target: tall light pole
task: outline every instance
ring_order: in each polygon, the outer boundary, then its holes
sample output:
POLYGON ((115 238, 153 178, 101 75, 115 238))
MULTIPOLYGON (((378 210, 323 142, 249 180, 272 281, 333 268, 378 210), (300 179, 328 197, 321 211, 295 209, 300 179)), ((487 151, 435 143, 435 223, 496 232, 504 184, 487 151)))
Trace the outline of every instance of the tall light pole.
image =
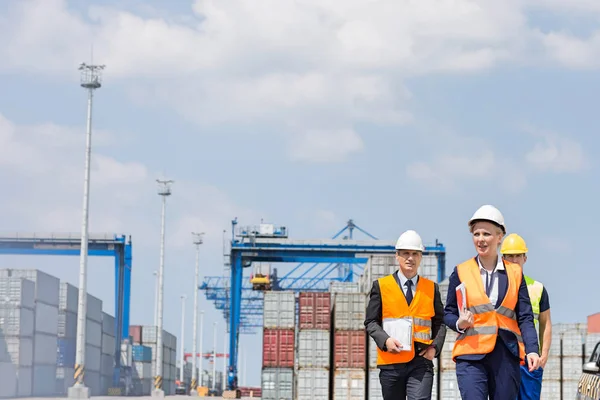
POLYGON ((179 378, 181 382, 184 382, 184 348, 185 326, 185 304, 186 296, 182 294, 181 299, 182 303, 181 320, 181 332, 180 355, 180 376, 179 378))
POLYGON ((159 282, 159 275, 158 271, 154 271, 153 274, 155 277, 155 288, 154 309, 154 327, 157 327, 158 309, 158 302, 159 282))
POLYGON ((154 378, 154 389, 152 393, 152 397, 164 397, 163 382, 163 314, 164 280, 164 264, 165 242, 165 224, 166 202, 166 198, 171 195, 171 190, 172 180, 161 180, 157 179, 158 186, 158 193, 162 198, 161 229, 160 261, 159 272, 158 310, 157 336, 156 357, 156 374, 154 378))
POLYGON ((227 369, 227 356, 226 358, 227 350, 227 340, 224 340, 223 347, 223 371, 221 389, 223 391, 225 391, 226 387, 226 381, 225 377, 227 376, 226 367, 227 369))
POLYGON ((193 325, 193 340, 192 349, 193 359, 191 387, 191 392, 189 393, 193 396, 197 396, 197 389, 198 385, 197 380, 197 346, 198 310, 199 264, 199 258, 200 246, 203 242, 203 237, 204 233, 198 233, 192 232, 193 238, 193 242, 196 247, 195 273, 194 290, 194 302, 193 325))
POLYGON ((80 253, 80 264, 78 310, 76 350, 75 370, 74 375, 75 382, 73 386, 68 389, 68 398, 90 398, 89 388, 84 385, 85 363, 85 342, 86 326, 87 296, 87 267, 88 245, 89 199, 91 159, 92 131, 92 114, 93 92, 101 87, 101 73, 105 66, 103 65, 89 65, 82 63, 79 67, 81 74, 80 85, 88 91, 86 146, 83 205, 82 230, 80 253))
POLYGON ((213 338, 213 374, 212 385, 212 389, 215 390, 216 386, 216 362, 217 338, 217 322, 212 323, 214 327, 213 338))

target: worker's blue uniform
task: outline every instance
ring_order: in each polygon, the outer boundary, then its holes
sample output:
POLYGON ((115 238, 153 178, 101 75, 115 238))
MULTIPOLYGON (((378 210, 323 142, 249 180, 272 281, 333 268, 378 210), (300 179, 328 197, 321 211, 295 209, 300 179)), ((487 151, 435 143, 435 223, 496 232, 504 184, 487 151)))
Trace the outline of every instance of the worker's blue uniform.
MULTIPOLYGON (((521 375, 521 384, 518 397, 518 400, 540 400, 541 398, 542 383, 543 377, 543 368, 541 367, 537 370, 530 372, 527 366, 523 365, 520 369, 521 375)), ((544 287, 542 291, 539 307, 539 312, 541 313, 550 309, 549 297, 545 287, 544 287)), ((540 355, 542 350, 540 349, 540 355)))
MULTIPOLYGON (((492 352, 485 354, 474 354, 458 356, 456 360, 456 371, 459 389, 463 400, 488 400, 504 400, 517 399, 521 382, 520 369, 519 348, 517 338, 513 333, 503 330, 499 330, 495 347, 492 352)), ((527 287, 523 276, 518 295, 518 301, 514 309, 524 343, 526 354, 533 353, 539 354, 539 346, 536 329, 533 322, 534 318, 527 287)), ((445 311, 444 322, 447 327, 458 332, 457 323, 459 316, 456 297, 456 287, 461 284, 456 267, 450 276, 445 311)), ((496 308, 502 304, 508 288, 508 277, 505 270, 496 270, 496 276, 497 294, 496 308)))

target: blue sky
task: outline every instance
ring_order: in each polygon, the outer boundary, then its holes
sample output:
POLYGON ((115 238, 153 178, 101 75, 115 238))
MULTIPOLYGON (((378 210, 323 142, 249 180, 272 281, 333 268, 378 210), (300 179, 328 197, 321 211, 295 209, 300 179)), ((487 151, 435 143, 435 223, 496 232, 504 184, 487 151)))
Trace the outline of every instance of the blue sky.
MULTIPOLYGON (((301 7, 290 1, 272 0, 257 4, 246 0, 151 2, 20 0, 0 3, 0 56, 0 175, 4 189, 0 214, 4 231, 80 231, 86 94, 78 85, 78 64, 89 59, 92 42, 95 62, 106 64, 104 84, 95 97, 90 231, 132 234, 134 242, 133 323, 152 324, 153 274, 159 260, 160 202, 153 179, 165 174, 176 181, 168 206, 165 328, 179 335, 179 296, 183 292, 192 297, 194 251, 190 231, 207 232, 201 258, 204 275, 216 275, 221 269, 221 236, 235 216, 245 225, 265 220, 288 226, 295 238, 329 238, 350 218, 377 237, 393 240, 405 229, 416 229, 428 243, 439 239, 448 247, 447 269, 475 253, 465 223, 478 206, 491 202, 504 212, 509 231, 523 235, 531 250, 526 270, 548 286, 555 321, 574 322, 600 310, 577 294, 594 292, 599 276, 591 250, 598 239, 598 140, 595 113, 600 83, 600 31, 597 24, 600 8, 594 1, 508 1, 490 5, 470 2, 308 1, 301 7), (573 290, 558 284, 572 277, 573 290)), ((37 267, 76 284, 78 259, 2 257, 0 267, 37 267)), ((113 311, 112 262, 91 259, 89 291, 105 301, 105 310, 113 311)), ((259 385, 260 335, 242 337, 242 347, 250 348, 247 383, 259 385)), ((205 350, 212 346, 212 321, 224 326, 220 315, 202 298, 206 314, 205 350)), ((186 320, 191 330, 191 302, 186 320)), ((186 349, 191 347, 191 334, 186 334, 186 349)))

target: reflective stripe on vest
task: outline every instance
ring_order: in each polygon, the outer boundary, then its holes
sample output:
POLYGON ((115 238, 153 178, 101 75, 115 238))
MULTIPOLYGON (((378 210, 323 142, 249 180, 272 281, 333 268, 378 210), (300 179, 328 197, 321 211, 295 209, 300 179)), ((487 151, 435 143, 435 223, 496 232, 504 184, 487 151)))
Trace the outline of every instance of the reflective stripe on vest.
POLYGON ((507 292, 500 306, 496 309, 491 303, 483 288, 479 266, 475 257, 457 266, 459 281, 466 284, 466 293, 467 309, 473 313, 474 319, 474 326, 468 329, 463 333, 458 335, 452 353, 453 361, 458 356, 470 354, 486 354, 491 352, 495 347, 498 329, 506 330, 514 334, 518 340, 520 357, 524 360, 525 352, 523 341, 514 310, 518 299, 518 293, 522 278, 522 268, 517 264, 504 261, 508 282, 507 292))
POLYGON ((539 324, 540 304, 544 286, 541 282, 536 281, 533 279, 525 275, 525 278, 531 303, 534 316, 534 321, 536 329, 539 335, 539 324))
MULTIPOLYGON (((428 344, 432 344, 432 323, 431 318, 435 315, 434 302, 435 286, 433 281, 423 277, 419 277, 411 304, 408 305, 405 297, 393 274, 378 279, 381 293, 382 311, 382 320, 389 318, 397 318, 412 317, 413 321, 413 341, 428 344)), ((377 348, 377 365, 384 365, 409 362, 415 357, 414 344, 411 351, 402 351, 397 354, 382 351, 381 349, 377 348)))

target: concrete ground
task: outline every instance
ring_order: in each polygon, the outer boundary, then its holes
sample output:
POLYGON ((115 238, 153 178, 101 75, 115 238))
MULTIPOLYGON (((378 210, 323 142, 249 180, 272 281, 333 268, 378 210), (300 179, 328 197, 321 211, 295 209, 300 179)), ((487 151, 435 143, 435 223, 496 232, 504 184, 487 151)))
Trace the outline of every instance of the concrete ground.
MULTIPOLYGON (((139 399, 146 399, 151 400, 154 398, 150 396, 142 396, 138 397, 132 396, 92 396, 90 400, 116 400, 139 399)), ((211 400, 222 400, 222 397, 195 397, 180 395, 175 395, 173 396, 165 396, 165 399, 185 399, 192 400, 197 398, 211 400)), ((36 398, 33 397, 29 398, 19 398, 16 400, 63 400, 67 397, 43 397, 36 398)), ((260 398, 256 397, 251 398, 249 397, 242 397, 242 400, 260 400, 260 398)))

